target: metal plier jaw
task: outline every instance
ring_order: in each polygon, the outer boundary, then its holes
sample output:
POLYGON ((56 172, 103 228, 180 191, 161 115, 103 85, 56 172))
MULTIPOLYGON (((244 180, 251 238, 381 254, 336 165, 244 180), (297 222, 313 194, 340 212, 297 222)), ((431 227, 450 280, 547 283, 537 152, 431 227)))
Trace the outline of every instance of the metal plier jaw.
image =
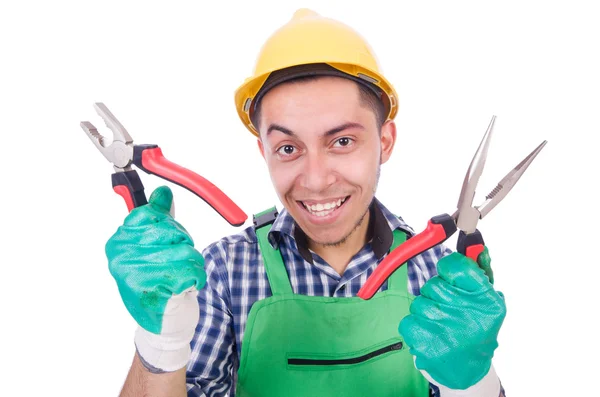
POLYGON ((94 108, 104 121, 106 125, 113 133, 113 138, 110 144, 106 146, 106 138, 100 134, 94 125, 86 120, 79 124, 94 144, 109 162, 113 164, 115 171, 120 172, 130 170, 133 159, 134 147, 133 140, 127 131, 123 126, 103 103, 95 103, 94 108))
POLYGON ((96 147, 111 164, 116 172, 112 174, 112 183, 114 191, 123 197, 127 205, 129 211, 136 207, 147 204, 143 185, 133 165, 147 173, 156 175, 164 179, 175 183, 189 190, 204 200, 231 224, 235 226, 242 226, 248 217, 233 201, 214 185, 201 176, 166 159, 157 145, 134 145, 132 138, 123 126, 103 103, 96 103, 94 107, 113 134, 113 140, 108 145, 106 139, 91 122, 84 121, 79 124, 96 147))
POLYGON ((358 296, 364 299, 369 299, 377 292, 388 277, 399 267, 413 257, 445 241, 458 230, 460 230, 457 242, 457 251, 476 261, 479 255, 484 249, 484 240, 477 227, 478 221, 487 215, 504 198, 517 182, 548 141, 544 141, 504 177, 486 197, 484 202, 478 206, 473 205, 477 185, 482 174, 486 159, 496 117, 494 115, 491 121, 465 175, 456 210, 452 215, 442 214, 430 219, 425 230, 409 239, 385 257, 358 292, 358 296))
POLYGON ((492 135, 496 116, 493 116, 484 136, 468 168, 459 197, 457 206, 457 210, 452 216, 455 220, 458 229, 467 234, 474 233, 479 220, 484 218, 496 205, 500 203, 521 177, 531 163, 547 143, 545 140, 539 145, 503 178, 490 193, 487 194, 483 203, 477 206, 473 206, 473 202, 475 195, 478 182, 483 172, 492 135))

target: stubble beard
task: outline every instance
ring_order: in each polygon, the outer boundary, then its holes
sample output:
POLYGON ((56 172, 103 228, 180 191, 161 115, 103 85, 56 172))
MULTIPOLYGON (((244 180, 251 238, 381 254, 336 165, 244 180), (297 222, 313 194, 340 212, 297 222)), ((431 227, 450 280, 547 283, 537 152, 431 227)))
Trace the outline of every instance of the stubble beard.
POLYGON ((338 247, 343 245, 348 239, 362 224, 366 216, 369 211, 369 207, 367 207, 363 214, 355 225, 348 234, 341 239, 337 241, 333 242, 316 242, 316 244, 320 245, 323 247, 338 247))
POLYGON ((367 214, 369 213, 371 204, 374 199, 378 184, 379 181, 381 165, 378 165, 376 173, 376 181, 374 185, 371 198, 369 201, 369 203, 361 216, 349 233, 343 237, 339 240, 334 242, 319 242, 315 241, 316 244, 325 247, 338 247, 344 244, 353 233, 361 226, 364 221, 367 214))

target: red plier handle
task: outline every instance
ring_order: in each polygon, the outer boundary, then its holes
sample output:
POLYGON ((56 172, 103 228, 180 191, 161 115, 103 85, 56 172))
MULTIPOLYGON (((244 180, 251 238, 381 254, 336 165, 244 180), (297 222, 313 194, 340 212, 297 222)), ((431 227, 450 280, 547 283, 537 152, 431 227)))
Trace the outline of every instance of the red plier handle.
POLYGON ((420 233, 412 237, 392 251, 377 267, 357 294, 361 298, 367 300, 373 297, 390 275, 398 268, 415 256, 443 242, 456 232, 457 228, 454 220, 449 214, 443 214, 429 219, 426 229, 420 233))
POLYGON ((485 245, 482 235, 479 230, 476 229, 475 232, 468 234, 461 230, 458 237, 457 244, 457 251, 462 254, 469 257, 477 263, 479 255, 483 252, 485 245))
MULTIPOLYGON (((246 221, 247 216, 229 197, 213 184, 203 177, 188 169, 178 165, 166 159, 157 145, 134 145, 133 163, 145 172, 175 183, 187 189, 205 201, 233 226, 240 226, 246 221)), ((136 171, 130 170, 113 174, 112 179, 113 188, 115 192, 122 196, 126 203, 129 211, 136 207, 147 204, 143 185, 136 171)))
POLYGON ((123 198, 127 206, 128 211, 148 203, 144 191, 144 187, 136 170, 129 170, 122 172, 117 172, 112 174, 112 182, 113 190, 123 198))

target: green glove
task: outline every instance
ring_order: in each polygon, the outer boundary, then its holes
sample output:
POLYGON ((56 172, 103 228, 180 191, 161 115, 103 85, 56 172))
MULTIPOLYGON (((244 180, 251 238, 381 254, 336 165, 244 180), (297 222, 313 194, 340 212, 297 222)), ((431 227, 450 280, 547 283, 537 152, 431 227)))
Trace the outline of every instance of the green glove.
POLYGON ((194 248, 193 241, 185 229, 170 214, 173 198, 171 190, 166 185, 156 189, 152 194, 147 205, 133 209, 117 232, 107 241, 106 250, 110 271, 116 282, 123 301, 127 309, 140 327, 136 332, 135 343, 142 360, 147 367, 167 371, 174 371, 186 365, 189 357, 189 344, 193 336, 199 317, 197 290, 204 286, 206 279, 203 256, 194 248))
POLYGON ((467 389, 482 380, 490 371, 493 354, 498 345, 497 338, 501 326, 506 314, 506 308, 503 295, 495 290, 482 267, 486 269, 491 278, 490 258, 486 248, 478 258, 481 267, 471 259, 459 253, 453 253, 439 260, 437 267, 438 275, 428 280, 421 289, 421 295, 415 298, 410 308, 411 313, 402 320, 398 328, 415 359, 415 366, 431 377, 435 384, 451 389, 467 389))

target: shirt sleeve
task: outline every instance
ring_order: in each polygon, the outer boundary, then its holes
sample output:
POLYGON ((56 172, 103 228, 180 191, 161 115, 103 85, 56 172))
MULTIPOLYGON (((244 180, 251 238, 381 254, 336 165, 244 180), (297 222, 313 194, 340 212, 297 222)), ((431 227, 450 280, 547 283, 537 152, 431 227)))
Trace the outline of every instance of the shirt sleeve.
POLYGON ((437 275, 437 262, 443 257, 453 252, 450 248, 443 244, 439 244, 425 251, 409 260, 408 265, 409 291, 415 296, 420 295, 420 289, 429 279, 437 275))
POLYGON ((235 340, 232 315, 229 304, 229 292, 226 267, 227 259, 227 251, 223 244, 217 243, 206 248, 203 252, 207 281, 205 287, 199 291, 198 295, 200 318, 191 346, 192 353, 187 369, 186 379, 188 396, 193 397, 203 396, 212 397, 227 396, 233 382, 233 372, 236 365, 235 340))

